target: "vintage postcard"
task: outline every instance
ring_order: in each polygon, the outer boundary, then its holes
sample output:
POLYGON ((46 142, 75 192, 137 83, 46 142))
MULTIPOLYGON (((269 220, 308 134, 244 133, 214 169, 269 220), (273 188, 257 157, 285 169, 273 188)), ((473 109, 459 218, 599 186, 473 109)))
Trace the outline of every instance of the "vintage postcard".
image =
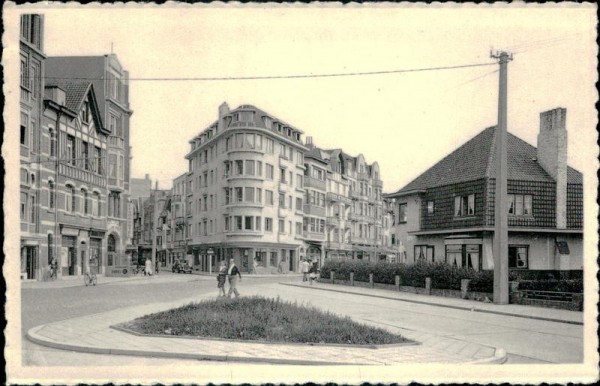
POLYGON ((592 3, 512 4, 398 3, 243 3, 87 4, 46 2, 23 5, 3 4, 4 132, 4 278, 7 284, 6 370, 8 383, 70 384, 85 383, 193 384, 402 383, 594 382, 598 380, 597 186, 597 6, 592 3))

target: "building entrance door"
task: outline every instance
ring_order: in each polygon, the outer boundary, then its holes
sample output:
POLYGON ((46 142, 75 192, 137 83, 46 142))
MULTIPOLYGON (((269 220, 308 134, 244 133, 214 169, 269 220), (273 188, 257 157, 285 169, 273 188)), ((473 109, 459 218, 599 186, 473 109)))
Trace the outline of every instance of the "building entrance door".
MULTIPOLYGON (((290 250, 289 253, 289 269, 291 272, 295 272, 295 257, 293 251, 290 250)), ((284 252, 285 254, 285 251, 281 251, 284 252)))
POLYGON ((37 247, 33 246, 25 246, 22 251, 23 257, 22 266, 24 267, 27 279, 36 279, 36 273, 38 265, 37 258, 37 247))

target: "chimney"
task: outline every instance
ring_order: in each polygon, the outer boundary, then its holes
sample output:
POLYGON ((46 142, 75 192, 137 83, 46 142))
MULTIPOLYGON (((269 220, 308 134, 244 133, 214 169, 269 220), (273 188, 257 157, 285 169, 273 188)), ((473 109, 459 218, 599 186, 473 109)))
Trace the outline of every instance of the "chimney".
POLYGON ((155 190, 158 190, 158 180, 156 180, 155 183, 155 190))
POLYGON ((309 148, 310 149, 314 148, 314 145, 312 140, 312 136, 307 136, 306 138, 306 142, 305 146, 309 148))
POLYGON ((538 135, 537 148, 537 158, 538 162, 542 167, 556 182, 556 227, 560 229, 566 229, 567 175, 567 142, 566 119, 566 108, 557 108, 552 110, 544 112, 540 114, 540 131, 538 135))
POLYGON ((218 113, 218 122, 217 131, 218 133, 222 132, 225 128, 224 120, 224 116, 228 114, 230 112, 230 108, 226 102, 224 102, 219 106, 218 113))

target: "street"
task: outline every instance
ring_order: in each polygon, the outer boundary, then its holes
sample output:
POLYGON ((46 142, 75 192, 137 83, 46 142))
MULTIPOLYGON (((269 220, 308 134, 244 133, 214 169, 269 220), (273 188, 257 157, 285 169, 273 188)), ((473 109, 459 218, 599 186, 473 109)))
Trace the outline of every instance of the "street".
MULTIPOLYGON (((583 326, 577 325, 491 314, 478 313, 435 306, 320 290, 330 288, 326 285, 316 283, 312 289, 281 284, 285 282, 297 284, 302 282, 298 276, 254 277, 246 275, 241 286, 242 295, 260 294, 295 301, 320 308, 411 337, 426 334, 503 348, 509 353, 508 363, 581 363, 583 356, 583 326)), ((92 364, 100 366, 123 365, 167 365, 199 362, 192 360, 166 359, 88 354, 52 349, 29 342, 24 336, 30 328, 43 324, 130 306, 189 298, 195 294, 217 294, 215 278, 211 276, 183 275, 161 272, 161 276, 135 279, 86 287, 82 284, 61 288, 45 288, 42 283, 34 288, 22 288, 22 313, 23 365, 28 366, 56 366, 61 365, 82 366, 92 364)))

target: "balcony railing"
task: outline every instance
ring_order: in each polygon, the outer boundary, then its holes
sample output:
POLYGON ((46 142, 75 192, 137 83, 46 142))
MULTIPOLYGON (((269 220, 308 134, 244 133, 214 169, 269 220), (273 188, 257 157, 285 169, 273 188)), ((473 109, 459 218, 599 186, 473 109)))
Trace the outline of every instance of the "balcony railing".
POLYGON ((349 193, 350 198, 356 200, 360 198, 360 196, 359 192, 354 190, 350 190, 349 193))
POLYGON ((303 210, 304 214, 309 214, 324 217, 326 216, 325 209, 325 208, 312 205, 308 204, 304 204, 306 205, 303 205, 303 210))
POLYGON ((336 226, 336 227, 340 225, 340 218, 337 216, 328 216, 326 220, 326 224, 332 226, 336 226))
POLYGON ((375 179, 374 181, 373 179, 373 184, 375 187, 379 187, 379 188, 383 187, 383 181, 379 179, 375 179))
POLYGON ((99 175, 87 170, 82 169, 72 165, 64 163, 60 163, 59 166, 59 174, 68 177, 90 184, 102 186, 106 185, 106 177, 99 175))
POLYGON ((320 180, 309 176, 305 176, 304 179, 304 187, 307 188, 312 188, 324 191, 326 190, 326 186, 325 181, 320 180))
POLYGON ((112 147, 116 147, 122 149, 124 149, 124 139, 116 136, 112 136, 112 135, 108 137, 108 145, 112 147))
POLYGON ((352 246, 350 244, 341 242, 329 242, 328 244, 328 248, 330 249, 334 249, 351 250, 352 248, 352 246))
POLYGON ((304 239, 307 240, 316 240, 321 241, 325 240, 325 234, 321 233, 305 231, 304 234, 304 239))
POLYGON ((344 196, 340 194, 331 192, 328 192, 327 194, 327 198, 329 201, 336 202, 341 202, 347 204, 348 204, 351 202, 350 198, 344 196))

